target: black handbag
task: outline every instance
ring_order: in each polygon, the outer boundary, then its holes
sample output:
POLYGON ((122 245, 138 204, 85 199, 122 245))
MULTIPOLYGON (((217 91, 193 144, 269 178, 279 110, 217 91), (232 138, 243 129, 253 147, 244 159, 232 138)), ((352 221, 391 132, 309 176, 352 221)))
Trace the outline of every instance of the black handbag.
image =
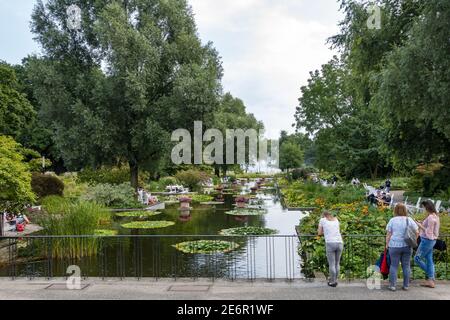
POLYGON ((445 251, 447 250, 447 246, 445 241, 437 239, 439 240, 436 241, 436 245, 434 247, 435 250, 441 251, 445 251))
MULTIPOLYGON (((436 241, 436 245, 435 243, 434 249, 440 251, 445 251, 447 250, 447 246, 445 241, 439 239, 437 240, 436 241)), ((421 237, 419 237, 418 241, 418 245, 420 245, 421 239, 421 237)))

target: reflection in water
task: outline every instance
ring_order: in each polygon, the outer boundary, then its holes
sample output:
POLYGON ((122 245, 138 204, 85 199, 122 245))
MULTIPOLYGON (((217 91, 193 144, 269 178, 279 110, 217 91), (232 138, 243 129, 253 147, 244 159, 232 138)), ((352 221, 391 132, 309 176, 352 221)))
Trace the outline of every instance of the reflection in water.
MULTIPOLYGON (((219 277, 231 279, 278 278, 300 278, 300 263, 297 251, 297 240, 295 236, 295 228, 302 216, 300 212, 290 212, 283 208, 276 193, 258 194, 258 199, 262 199, 268 213, 260 216, 240 217, 226 215, 225 212, 233 208, 234 198, 229 195, 224 196, 225 204, 212 206, 199 205, 187 210, 180 210, 178 205, 170 206, 154 219, 161 220, 176 221, 175 225, 167 228, 151 230, 130 230, 119 227, 128 218, 114 218, 113 227, 118 230, 120 235, 144 235, 149 237, 141 238, 102 238, 102 249, 98 256, 84 258, 80 261, 52 261, 51 265, 44 260, 17 266, 16 275, 28 275, 32 271, 35 276, 46 275, 50 266, 54 276, 65 275, 66 266, 77 263, 85 276, 126 277, 219 277), (231 252, 225 254, 218 252, 210 255, 198 254, 193 255, 181 253, 174 248, 175 244, 186 241, 202 240, 222 240, 235 242, 239 247, 231 252), (244 226, 251 226, 276 229, 279 235, 285 235, 290 237, 229 237, 217 236, 221 230, 244 226), (156 237, 159 235, 168 237, 156 237)), ((9 270, 2 269, 0 275, 7 275, 9 270)))

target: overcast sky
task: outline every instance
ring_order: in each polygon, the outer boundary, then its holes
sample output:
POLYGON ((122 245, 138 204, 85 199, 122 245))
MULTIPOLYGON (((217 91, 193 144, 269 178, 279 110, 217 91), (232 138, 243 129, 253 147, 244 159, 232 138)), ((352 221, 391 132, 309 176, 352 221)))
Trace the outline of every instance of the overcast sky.
MULTIPOLYGON (((332 58, 333 54, 325 40, 338 31, 337 24, 342 17, 336 0, 188 0, 193 9, 201 38, 204 42, 213 41, 222 58, 225 73, 223 83, 225 91, 229 91, 235 96, 243 99, 249 111, 265 124, 269 138, 277 138, 281 130, 293 131, 292 124, 301 86, 306 84, 310 71, 318 68, 332 58)), ((20 63, 21 59, 31 53, 39 53, 39 47, 33 40, 29 28, 30 15, 36 0, 0 0, 0 59, 12 63, 20 63)))

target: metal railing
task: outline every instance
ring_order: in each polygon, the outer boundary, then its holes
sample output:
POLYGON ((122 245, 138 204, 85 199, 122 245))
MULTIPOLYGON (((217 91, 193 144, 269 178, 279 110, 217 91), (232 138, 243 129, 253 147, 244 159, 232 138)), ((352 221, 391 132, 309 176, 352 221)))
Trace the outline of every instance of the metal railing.
POLYGON ((290 281, 302 278, 300 270, 300 260, 297 252, 298 242, 297 236, 236 236, 170 235, 121 235, 117 236, 46 236, 6 237, 0 238, 0 268, 0 277, 23 278, 42 278, 67 277, 68 266, 79 266, 83 278, 93 277, 108 278, 155 278, 190 278, 194 280, 201 278, 237 280, 251 280, 264 279, 268 280, 283 279, 290 281), (208 240, 211 247, 222 241, 230 243, 227 252, 213 250, 209 253, 182 252, 173 247, 182 242, 208 240))
MULTIPOLYGON (((328 273, 324 242, 313 235, 230 236, 192 235, 125 235, 121 236, 46 236, 0 237, 0 277, 21 278, 56 278, 69 276, 68 266, 76 266, 80 268, 82 278, 151 278, 155 279, 164 278, 190 278, 194 280, 201 278, 236 280, 274 280, 281 279, 289 281, 313 278, 328 273), (232 243, 225 253, 218 250, 205 254, 192 252, 186 253, 177 250, 174 246, 182 242, 208 240, 213 245, 223 241, 232 243)), ((341 278, 349 280, 370 277, 370 271, 384 249, 385 235, 344 235, 344 250, 341 262, 341 278)), ((437 278, 450 280, 448 247, 446 252, 435 252, 437 278)), ((413 267, 413 278, 423 278, 423 274, 417 267, 413 267)), ((450 236, 444 236, 440 238, 449 244, 450 236)))

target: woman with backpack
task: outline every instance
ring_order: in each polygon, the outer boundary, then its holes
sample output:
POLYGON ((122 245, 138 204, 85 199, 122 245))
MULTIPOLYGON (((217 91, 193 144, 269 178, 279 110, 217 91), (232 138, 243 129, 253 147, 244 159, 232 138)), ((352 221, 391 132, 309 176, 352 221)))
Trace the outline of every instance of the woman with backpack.
POLYGON ((422 223, 416 222, 418 224, 420 231, 420 244, 415 257, 414 262, 426 273, 426 281, 421 285, 430 288, 435 288, 435 267, 433 259, 433 250, 436 244, 436 242, 439 236, 440 223, 440 219, 436 211, 437 211, 432 201, 428 200, 421 203, 427 214, 427 218, 422 223))
POLYGON ((329 278, 328 285, 331 287, 337 287, 338 283, 337 281, 340 274, 340 262, 343 250, 343 240, 340 231, 340 225, 338 219, 326 210, 323 214, 323 218, 319 221, 318 234, 319 236, 324 235, 325 238, 327 259, 329 264, 329 278))
POLYGON ((388 289, 392 291, 396 291, 398 268, 401 261, 402 265, 403 275, 403 290, 408 290, 410 282, 411 268, 410 263, 413 249, 406 239, 409 228, 415 232, 416 240, 418 236, 418 227, 414 220, 408 217, 408 212, 406 206, 403 204, 397 204, 394 210, 394 217, 389 222, 386 228, 387 231, 386 244, 389 250, 389 254, 391 263, 389 273, 389 281, 390 283, 388 289))

